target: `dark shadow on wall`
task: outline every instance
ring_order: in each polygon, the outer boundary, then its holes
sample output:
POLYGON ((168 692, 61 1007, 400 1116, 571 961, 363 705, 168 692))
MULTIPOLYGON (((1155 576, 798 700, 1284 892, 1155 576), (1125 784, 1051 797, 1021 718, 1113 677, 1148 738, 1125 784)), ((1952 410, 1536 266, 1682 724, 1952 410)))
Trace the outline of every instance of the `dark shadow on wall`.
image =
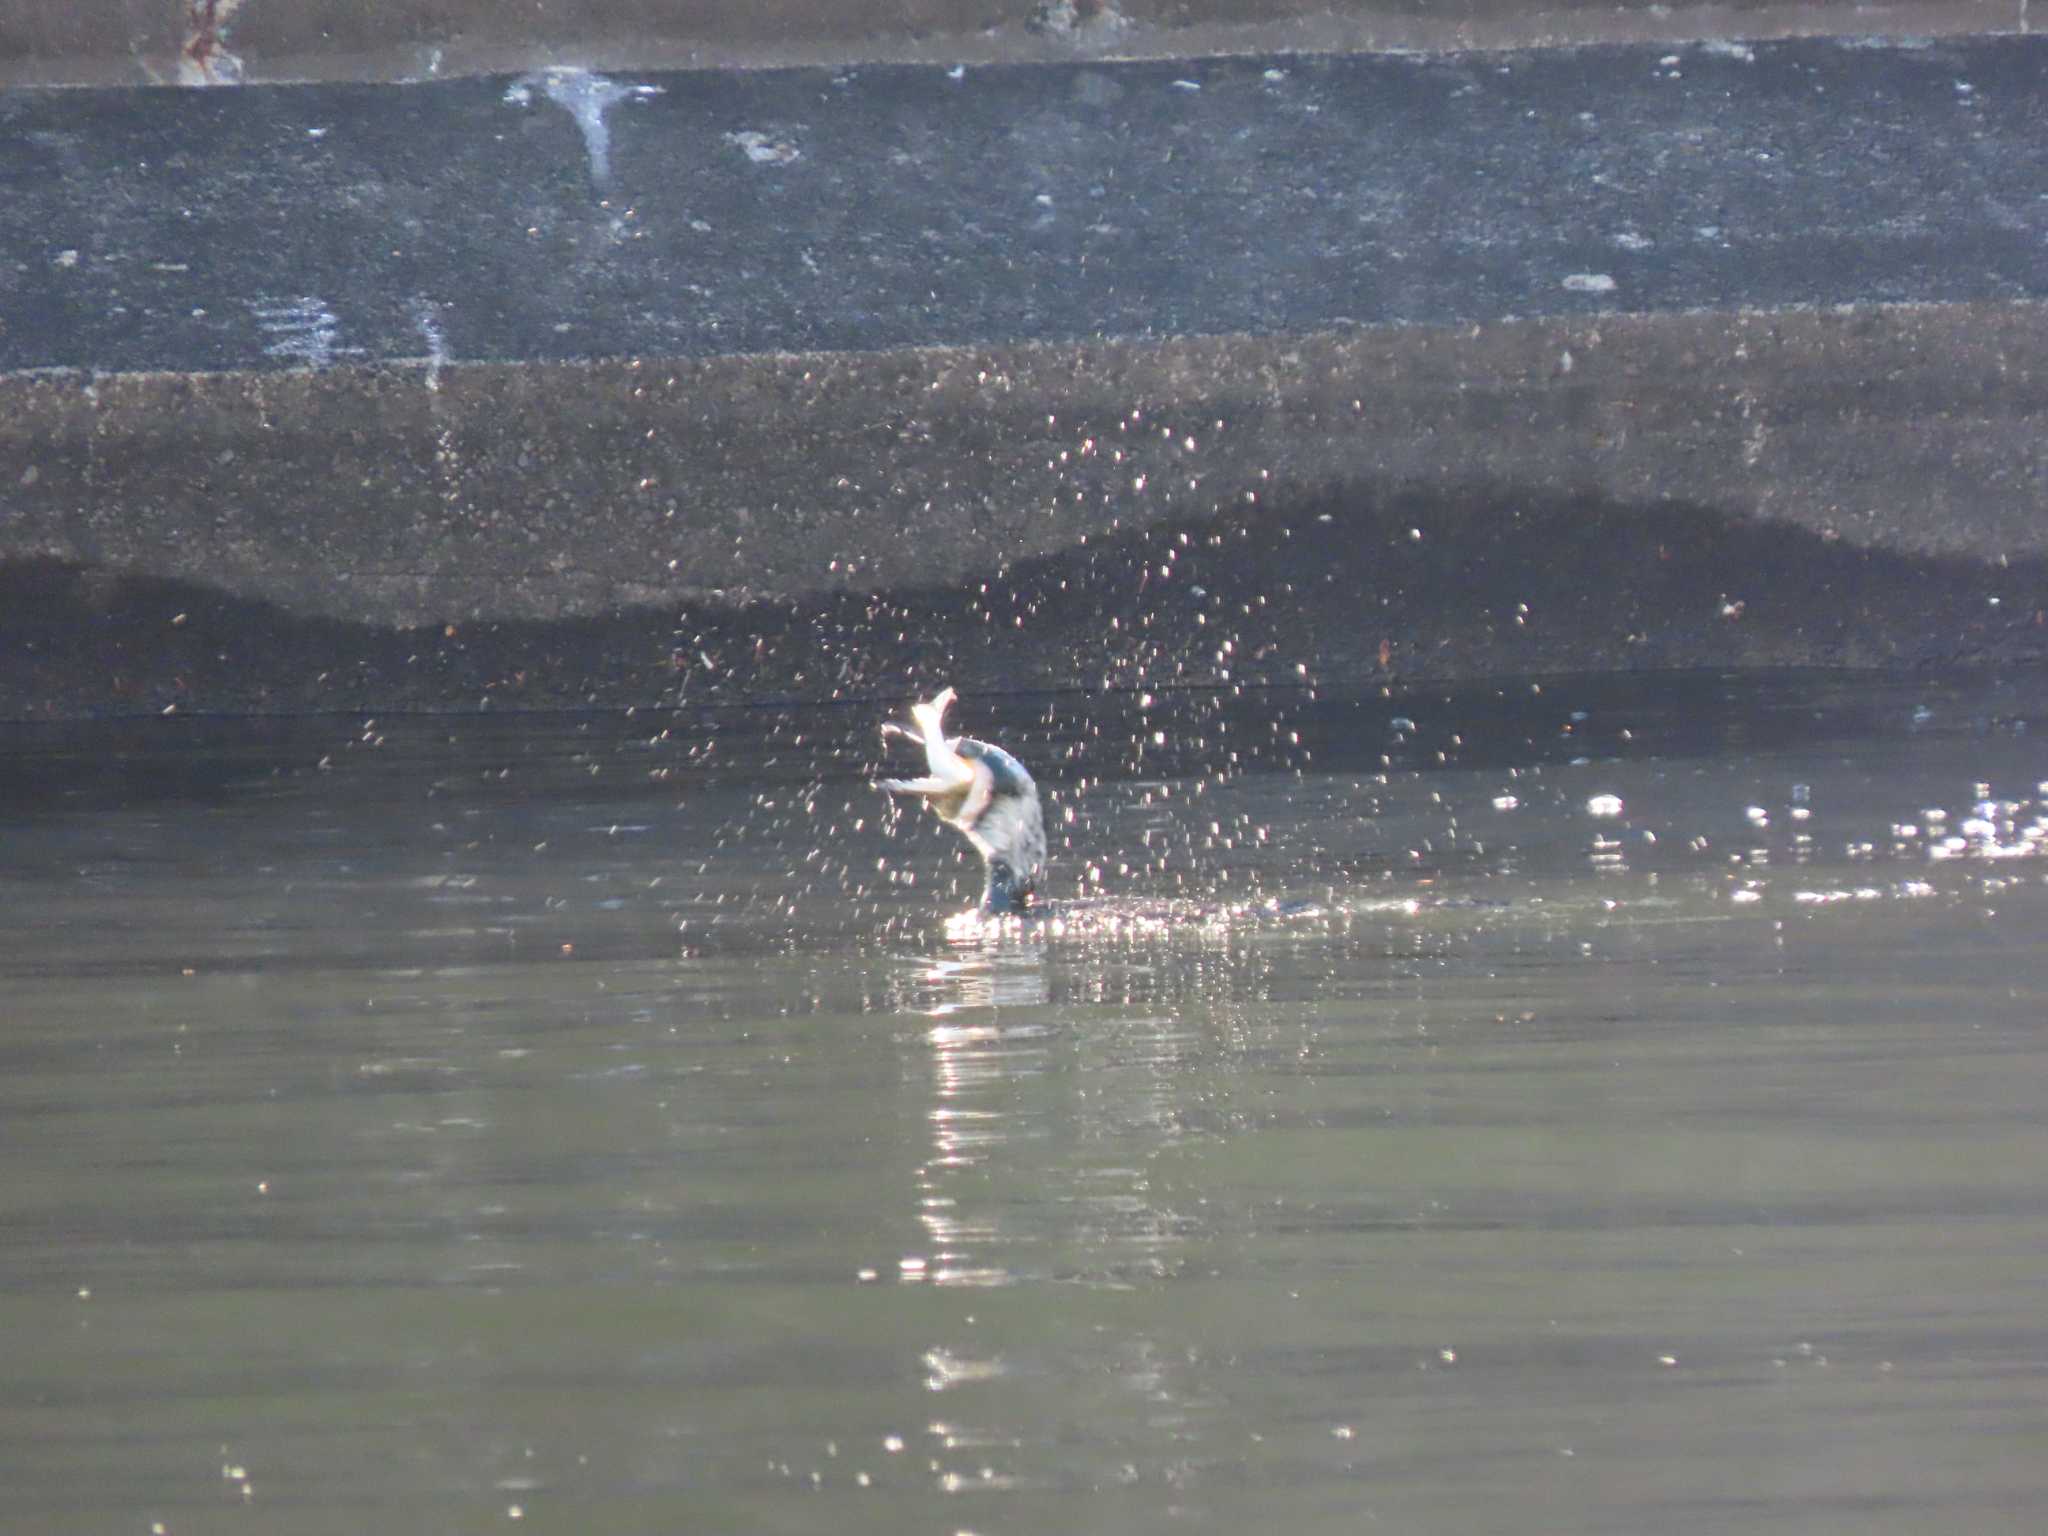
POLYGON ((1113 535, 964 585, 729 606, 691 602, 560 621, 469 622, 396 630, 295 614, 205 586, 47 559, 0 564, 0 717, 74 718, 183 712, 246 713, 589 708, 898 697, 947 683, 987 693, 1069 687, 1138 689, 1317 680, 1334 687, 1564 672, 1795 666, 1916 668, 2048 657, 2048 561, 2000 565, 1866 548, 1795 529, 1682 505, 1623 506, 1480 487, 1460 496, 1281 488, 1267 508, 1113 535))

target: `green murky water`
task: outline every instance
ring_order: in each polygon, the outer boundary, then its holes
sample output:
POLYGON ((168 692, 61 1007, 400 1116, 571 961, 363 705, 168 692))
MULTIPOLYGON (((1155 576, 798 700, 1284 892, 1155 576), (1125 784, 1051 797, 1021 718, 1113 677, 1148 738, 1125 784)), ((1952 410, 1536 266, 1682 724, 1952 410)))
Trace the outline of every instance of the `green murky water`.
POLYGON ((870 791, 882 706, 747 716, 17 728, 0 769, 0 1483, 7 1531, 1238 1532, 2036 1531, 2048 1517, 2048 747, 2043 679, 1900 684, 1694 678, 1327 701, 1302 696, 965 701, 958 722, 1015 746, 1049 789, 1059 917, 992 933, 946 923, 976 885, 947 835, 870 791))

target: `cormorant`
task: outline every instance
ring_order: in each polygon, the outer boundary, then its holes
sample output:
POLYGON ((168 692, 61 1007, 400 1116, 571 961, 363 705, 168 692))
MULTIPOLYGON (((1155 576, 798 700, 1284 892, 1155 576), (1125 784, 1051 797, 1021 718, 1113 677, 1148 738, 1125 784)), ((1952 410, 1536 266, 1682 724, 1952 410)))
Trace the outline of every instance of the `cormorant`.
POLYGON ((946 738, 942 718, 956 695, 950 686, 928 702, 913 703, 910 711, 916 729, 891 721, 882 727, 884 737, 897 736, 923 746, 929 771, 923 778, 879 780, 879 787, 892 793, 922 797, 940 818, 960 831, 984 858, 988 877, 980 909, 987 913, 1019 913, 1029 910, 1046 861, 1047 847, 1039 794, 1031 775, 1017 759, 1003 749, 972 738, 946 738))

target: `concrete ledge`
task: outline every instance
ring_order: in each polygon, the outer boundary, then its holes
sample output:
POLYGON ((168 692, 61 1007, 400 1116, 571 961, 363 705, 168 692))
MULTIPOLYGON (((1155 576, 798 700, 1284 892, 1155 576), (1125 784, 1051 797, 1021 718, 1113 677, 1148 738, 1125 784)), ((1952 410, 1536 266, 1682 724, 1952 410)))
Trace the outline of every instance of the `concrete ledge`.
POLYGON ((891 696, 948 681, 981 691, 1321 682, 1341 687, 1575 670, 1751 666, 1924 666, 2048 657, 2048 542, 2043 522, 2048 307, 2029 304, 1739 316, 1690 315, 988 353, 711 361, 656 372, 629 364, 451 370, 431 395, 416 372, 370 371, 105 380, 93 402, 70 380, 5 385, 8 464, 29 463, 0 574, 0 718, 153 712, 618 707, 891 696))
POLYGON ((683 361, 421 368, 333 368, 320 372, 0 378, 0 463, 8 466, 0 555, 186 580, 307 614, 388 625, 605 615, 641 604, 812 600, 824 594, 948 586, 1124 531, 1344 497, 1460 503, 1477 487, 1613 506, 1683 505, 1907 554, 2010 561, 2048 551, 2048 309, 2033 302, 1379 328, 1336 334, 683 361))

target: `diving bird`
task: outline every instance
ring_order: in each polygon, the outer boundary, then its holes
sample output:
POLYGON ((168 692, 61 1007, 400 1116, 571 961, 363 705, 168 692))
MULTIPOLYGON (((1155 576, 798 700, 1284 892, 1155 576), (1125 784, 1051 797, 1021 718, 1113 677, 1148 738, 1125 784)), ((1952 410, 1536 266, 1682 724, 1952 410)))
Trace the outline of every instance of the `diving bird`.
POLYGON ((988 877, 980 908, 987 913, 1019 913, 1029 910, 1048 855, 1039 794, 1031 775, 1017 759, 999 747, 971 738, 946 738, 942 717, 956 696, 950 686, 931 700, 910 706, 914 729, 893 721, 883 724, 882 735, 900 737, 923 747, 929 772, 917 779, 884 779, 877 786, 891 793, 922 798, 942 820, 959 830, 984 858, 988 877))

